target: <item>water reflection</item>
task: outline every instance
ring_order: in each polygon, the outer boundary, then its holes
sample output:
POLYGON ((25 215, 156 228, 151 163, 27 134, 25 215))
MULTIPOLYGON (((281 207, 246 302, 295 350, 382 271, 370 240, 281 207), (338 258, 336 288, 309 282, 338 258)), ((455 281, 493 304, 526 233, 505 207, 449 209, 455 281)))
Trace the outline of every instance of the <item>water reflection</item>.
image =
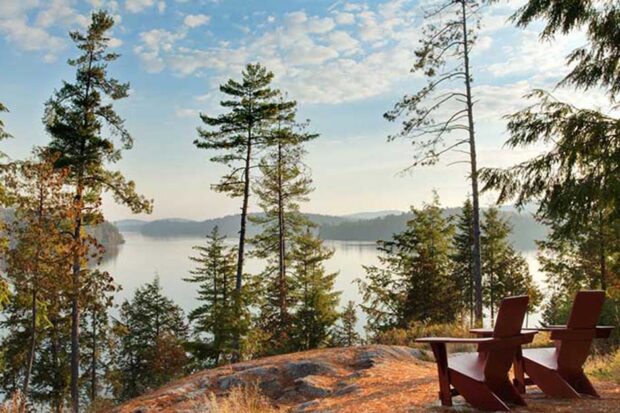
MULTIPOLYGON (((196 286, 182 280, 195 265, 187 258, 193 254, 192 246, 205 243, 204 238, 196 237, 152 238, 136 233, 126 232, 122 234, 126 242, 110 252, 102 264, 102 268, 108 271, 123 288, 116 297, 118 303, 132 295, 134 290, 141 285, 152 280, 155 274, 159 275, 164 292, 188 312, 196 306, 196 286)), ((379 264, 375 243, 366 242, 327 241, 326 244, 335 250, 333 258, 326 263, 327 270, 340 272, 334 285, 341 293, 341 303, 343 307, 349 299, 359 303, 359 293, 355 279, 366 277, 362 266, 379 264)), ((543 280, 538 268, 535 251, 524 253, 535 279, 540 285, 543 280)), ((258 260, 250 258, 247 262, 247 271, 251 273, 260 273, 263 264, 258 260)), ((537 313, 529 317, 529 326, 537 324, 539 317, 537 313)), ((360 311, 358 329, 361 331, 366 318, 360 311)), ((227 243, 234 246, 235 240, 231 239, 227 243)))

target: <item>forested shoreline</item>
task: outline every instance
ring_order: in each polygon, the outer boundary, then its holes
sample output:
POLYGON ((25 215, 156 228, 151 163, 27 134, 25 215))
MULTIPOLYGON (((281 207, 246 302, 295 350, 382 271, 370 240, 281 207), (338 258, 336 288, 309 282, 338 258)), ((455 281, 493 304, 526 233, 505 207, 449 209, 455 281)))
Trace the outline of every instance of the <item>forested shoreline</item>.
MULTIPOLYGON (((388 239, 394 234, 403 230, 408 222, 414 215, 410 212, 402 212, 397 214, 391 213, 367 219, 358 219, 353 217, 310 214, 303 214, 311 221, 316 224, 316 229, 320 237, 325 240, 356 241, 373 242, 384 239, 388 239)), ((149 221, 125 220, 113 223, 122 231, 137 232, 146 236, 154 237, 201 236, 209 232, 216 226, 220 229, 221 233, 229 237, 234 237, 237 232, 238 216, 229 216, 202 221, 171 219, 164 219, 149 221)), ((523 251, 536 249, 536 240, 544 239, 548 229, 540 223, 528 212, 519 213, 499 210, 500 215, 509 222, 513 229, 508 238, 514 243, 516 248, 523 251)), ((460 208, 444 208, 444 216, 455 217, 460 213, 460 208)), ((254 235, 260 232, 260 227, 251 223, 248 227, 248 233, 254 235)), ((259 212, 250 215, 260 216, 259 212)))
MULTIPOLYGON (((209 189, 229 197, 241 213, 217 222, 166 222, 162 231, 192 231, 206 238, 187 253, 195 269, 176 276, 195 287, 196 307, 187 313, 164 292, 156 274, 117 307, 114 300, 121 286, 100 266, 106 250, 103 237, 89 228, 108 228, 103 201, 122 205, 135 214, 151 214, 154 205, 116 165, 135 142, 117 103, 130 95, 130 84, 112 77, 109 71, 122 57, 109 48, 115 19, 107 10, 94 11, 84 29, 68 33, 74 47, 68 63, 71 79, 59 79, 44 107, 42 121, 49 139, 24 159, 1 157, 0 205, 13 211, 14 219, 1 220, 0 252, 5 263, 0 274, 0 389, 4 395, 19 395, 21 412, 36 408, 54 412, 102 411, 198 370, 269 356, 326 347, 376 343, 408 344, 419 335, 436 331, 461 332, 482 324, 487 313, 493 322, 502 297, 525 294, 530 297, 530 310, 540 309, 545 324, 565 324, 574 294, 581 289, 603 289, 607 296, 600 323, 620 327, 620 121, 615 114, 562 102, 545 90, 533 90, 524 98, 531 104, 507 117, 508 148, 545 148, 536 155, 508 168, 490 168, 478 162, 476 124, 486 121, 478 116, 473 79, 481 72, 469 60, 480 33, 478 2, 471 0, 438 0, 425 12, 411 68, 423 85, 406 93, 383 118, 398 125, 398 131, 382 138, 411 142, 412 162, 407 171, 440 163, 449 153, 468 165, 469 174, 460 183, 468 192, 459 209, 445 209, 436 191, 428 203, 412 206, 408 213, 359 221, 301 213, 316 189, 307 155, 310 143, 323 140, 311 120, 298 118, 298 102, 280 87, 275 73, 260 62, 249 63, 219 86, 219 106, 200 113, 196 135, 179 137, 193 144, 222 175, 209 189), (362 303, 342 302, 334 283, 338 273, 325 266, 335 253, 323 240, 338 234, 376 239, 380 262, 359 269, 365 273, 351 288, 360 288, 362 303), (545 292, 535 283, 521 249, 523 234, 536 239, 537 256, 549 287, 545 292), (526 218, 500 210, 506 204, 523 209, 534 207, 535 226, 526 218), (368 316, 364 337, 355 330, 358 307, 368 316), (485 208, 479 204, 480 193, 486 193, 497 202, 485 208), (263 263, 261 271, 248 271, 249 258, 263 263), (234 235, 235 246, 223 241, 234 235)), ((620 92, 619 45, 610 29, 620 27, 620 7, 589 2, 543 2, 530 0, 512 18, 521 28, 541 19, 543 38, 552 42, 554 34, 583 30, 588 42, 566 58, 571 71, 559 85, 573 90, 602 89, 612 109, 620 92)), ((620 344, 618 327, 608 342, 596 350, 613 355, 620 344)), ((0 120, 0 141, 11 138, 10 127, 0 120)), ((9 109, 0 103, 0 116, 9 109)))

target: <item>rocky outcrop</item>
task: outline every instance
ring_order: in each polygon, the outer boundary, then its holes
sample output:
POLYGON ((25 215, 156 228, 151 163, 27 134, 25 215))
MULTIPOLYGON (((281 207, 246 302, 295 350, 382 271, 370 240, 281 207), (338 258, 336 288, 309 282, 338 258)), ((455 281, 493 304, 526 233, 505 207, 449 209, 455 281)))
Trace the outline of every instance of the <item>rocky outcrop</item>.
MULTIPOLYGON (((436 367, 427 353, 406 347, 375 345, 362 347, 326 349, 283 355, 250 361, 199 372, 139 398, 130 401, 112 410, 117 413, 166 413, 170 412, 197 413, 210 413, 210 398, 227 396, 235 386, 257 386, 270 401, 283 412, 300 413, 437 413, 446 411, 476 412, 459 397, 454 399, 456 409, 447 410, 440 408, 437 397, 436 367)), ((563 400, 548 399, 534 387, 526 397, 529 407, 521 407, 514 409, 521 413, 568 412, 598 413, 619 412, 620 386, 613 383, 597 382, 596 385, 603 397, 599 399, 563 400)))
POLYGON ((225 396, 234 386, 255 385, 278 406, 293 412, 359 411, 359 402, 364 399, 367 407, 385 398, 387 387, 391 388, 392 397, 397 395, 397 387, 404 397, 411 397, 414 384, 429 399, 436 393, 433 374, 434 365, 420 360, 422 352, 405 347, 377 345, 373 346, 318 350, 266 358, 203 371, 118 407, 115 411, 121 413, 202 411, 196 407, 203 400, 208 403, 208 395, 225 396), (412 380, 415 376, 424 378, 412 380))

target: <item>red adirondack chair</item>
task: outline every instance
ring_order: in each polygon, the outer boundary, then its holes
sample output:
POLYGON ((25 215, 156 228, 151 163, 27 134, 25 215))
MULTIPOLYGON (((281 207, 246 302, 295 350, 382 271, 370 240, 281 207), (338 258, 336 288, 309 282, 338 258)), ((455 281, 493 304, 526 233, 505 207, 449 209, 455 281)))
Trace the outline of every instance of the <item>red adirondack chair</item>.
POLYGON ((479 409, 490 411, 510 411, 508 404, 526 405, 518 391, 509 380, 508 373, 516 353, 520 346, 532 341, 535 331, 522 333, 521 328, 527 309, 529 298, 525 296, 505 298, 501 302, 492 336, 483 338, 447 338, 441 337, 416 339, 417 342, 427 343, 431 345, 437 364, 440 391, 439 396, 443 406, 452 406, 452 396, 460 394, 472 405, 479 409), (468 353, 448 358, 446 348, 448 343, 469 343, 478 345, 477 353, 468 353))
POLYGON ((536 384, 547 396, 562 398, 576 398, 583 394, 600 397, 583 371, 583 365, 588 356, 593 338, 608 338, 614 327, 596 326, 605 298, 605 291, 581 291, 577 294, 566 326, 550 326, 538 329, 540 331, 549 331, 556 347, 548 348, 524 349, 521 363, 523 368, 515 368, 516 377, 514 381, 526 384, 536 384), (529 380, 525 380, 523 371, 529 376, 529 380))

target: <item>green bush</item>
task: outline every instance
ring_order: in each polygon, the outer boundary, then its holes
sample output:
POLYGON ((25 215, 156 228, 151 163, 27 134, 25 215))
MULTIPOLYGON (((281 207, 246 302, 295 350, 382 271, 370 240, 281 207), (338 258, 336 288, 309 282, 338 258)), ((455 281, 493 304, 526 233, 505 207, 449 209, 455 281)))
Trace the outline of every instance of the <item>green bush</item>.
MULTIPOLYGON (((377 344, 396 345, 406 346, 415 348, 428 349, 428 345, 414 342, 417 338, 426 337, 472 337, 468 330, 470 328, 459 324, 434 324, 414 323, 405 329, 396 328, 377 333, 370 338, 371 343, 377 344)), ((448 351, 452 353, 470 351, 474 350, 475 346, 464 344, 453 344, 448 347, 448 351)))

